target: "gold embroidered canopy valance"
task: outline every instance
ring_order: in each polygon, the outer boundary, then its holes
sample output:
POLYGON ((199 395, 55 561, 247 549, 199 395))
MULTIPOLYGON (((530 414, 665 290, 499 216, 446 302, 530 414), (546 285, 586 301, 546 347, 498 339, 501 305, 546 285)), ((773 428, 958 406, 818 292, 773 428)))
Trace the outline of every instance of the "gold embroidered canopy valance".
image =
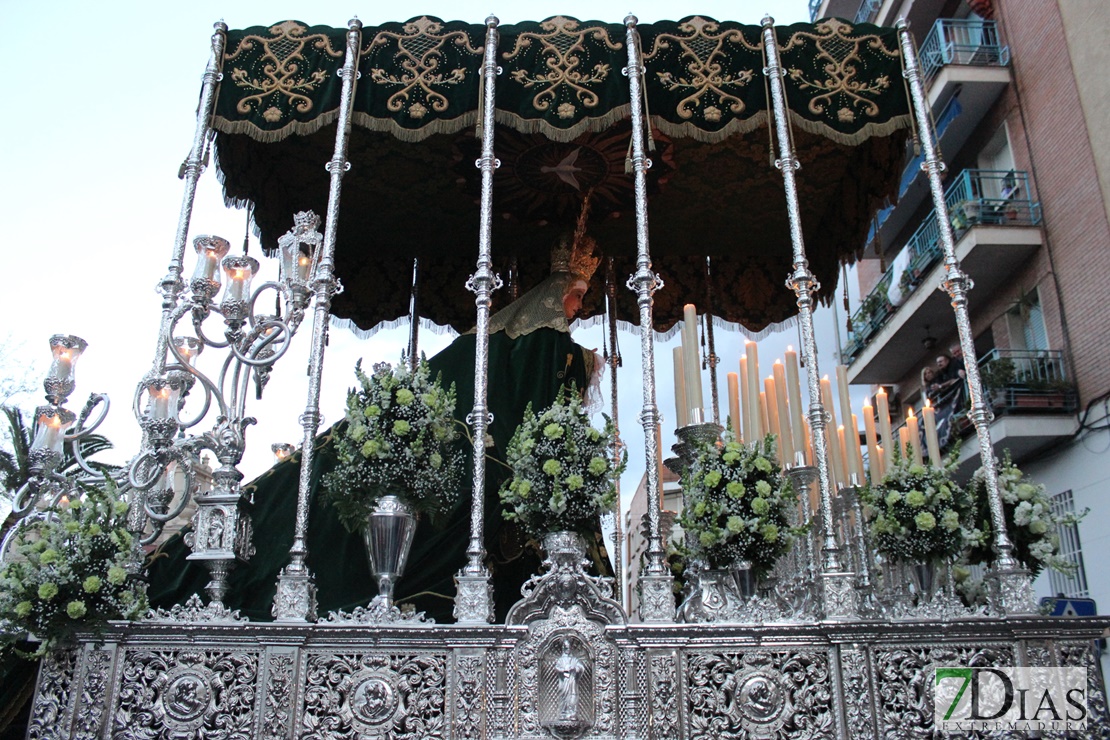
MULTIPOLYGON (((333 312, 369 330, 408 313, 413 257, 420 258, 421 317, 464 330, 473 323, 473 296, 462 286, 474 268, 478 228, 477 120, 485 26, 422 17, 363 29, 349 158, 353 167, 344 180, 337 249, 337 272, 347 290, 333 302, 333 312)), ((791 261, 781 178, 773 167, 760 27, 693 17, 680 21, 640 25, 646 98, 654 144, 649 211, 654 265, 668 287, 656 295, 655 328, 665 332, 680 318, 682 302, 699 302, 712 287, 714 315, 756 333, 789 319, 796 311, 793 294, 783 286, 791 261)), ((511 260, 522 291, 543 277, 551 244, 578 216, 585 194, 592 191, 590 233, 617 263, 617 275, 631 273, 635 248, 631 176, 624 171, 630 136, 625 26, 560 17, 499 28, 495 151, 502 164, 494 180, 494 267, 507 276, 511 260)), ((810 265, 830 296, 841 261, 854 259, 874 209, 894 192, 903 159, 908 107, 894 30, 832 20, 777 28, 796 148, 803 167, 799 180, 810 265)), ((297 210, 324 211, 328 190, 324 163, 331 157, 346 30, 290 22, 229 32, 215 116, 218 161, 229 200, 252 204, 264 247, 271 250, 297 210)), ((632 293, 618 291, 619 313, 625 319, 637 315, 632 293)), ((598 290, 586 314, 600 310, 598 290)))

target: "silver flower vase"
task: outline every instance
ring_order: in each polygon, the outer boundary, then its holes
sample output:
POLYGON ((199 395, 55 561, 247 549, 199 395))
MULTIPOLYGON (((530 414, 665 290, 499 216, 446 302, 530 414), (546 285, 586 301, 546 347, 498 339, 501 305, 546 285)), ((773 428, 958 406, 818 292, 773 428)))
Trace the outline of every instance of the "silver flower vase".
POLYGON ((412 543, 418 518, 411 508, 396 496, 388 495, 379 499, 362 532, 371 571, 378 580, 379 599, 387 608, 392 606, 396 580, 402 576, 412 543))
POLYGON ((682 621, 689 623, 720 622, 729 620, 743 607, 743 600, 737 591, 736 580, 731 569, 704 569, 697 574, 697 582, 685 602, 680 606, 679 615, 682 621))

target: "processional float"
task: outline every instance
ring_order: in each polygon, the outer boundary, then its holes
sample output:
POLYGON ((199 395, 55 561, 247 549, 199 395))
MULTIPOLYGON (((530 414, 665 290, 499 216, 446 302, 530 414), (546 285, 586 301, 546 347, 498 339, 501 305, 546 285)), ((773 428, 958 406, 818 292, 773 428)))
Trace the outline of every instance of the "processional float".
MULTIPOLYGON (((209 569, 208 598, 153 612, 43 662, 32 717, 32 737, 212 737, 230 730, 251 737, 865 737, 933 732, 931 665, 1077 666, 1087 672, 1091 727, 1108 718, 1101 676, 1089 643, 1105 627, 1101 619, 1051 620, 1036 615, 1030 577, 1011 554, 966 303, 971 281, 959 266, 942 186, 942 170, 911 33, 833 20, 776 28, 768 17, 759 28, 701 18, 641 25, 630 15, 622 26, 560 18, 503 27, 492 16, 481 26, 424 17, 369 29, 352 20, 346 30, 286 23, 233 31, 218 23, 202 88, 192 149, 181 170, 185 191, 168 274, 162 279, 163 313, 153 364, 134 405, 145 430, 143 448, 128 470, 134 528, 150 537, 182 510, 191 491, 172 501, 159 488, 170 462, 189 469, 202 448, 216 452, 215 488, 197 496, 190 555, 209 569), (679 320, 686 297, 706 296, 710 367, 715 366, 712 325, 741 324, 753 335, 798 317, 814 462, 788 471, 799 486, 818 486, 816 525, 806 556, 792 558, 796 587, 787 599, 754 599, 746 610, 694 624, 678 624, 657 502, 648 507, 648 548, 634 623, 603 580, 586 574, 573 550, 549 553, 548 573, 529 585, 506 625, 492 625, 492 586, 483 553, 484 450, 475 444, 469 548, 459 571, 454 625, 432 625, 387 612, 321 616, 306 558, 309 480, 320 422, 320 388, 329 324, 338 318, 366 331, 408 317, 412 358, 421 321, 477 330, 472 439, 486 438, 488 317, 505 273, 515 289, 536 281, 560 226, 575 215, 587 190, 593 197, 590 231, 604 250, 606 285, 585 309, 608 319, 609 362, 616 376, 618 317, 636 317, 643 370, 643 424, 648 501, 661 501, 654 340, 679 320), (862 242, 873 210, 895 190, 910 130, 923 151, 968 378, 998 557, 989 608, 879 601, 869 580, 868 550, 853 541, 829 468, 812 312, 862 242), (313 320, 293 544, 273 601, 273 622, 248 621, 223 606, 229 570, 252 554, 249 503, 237 468, 248 432, 245 399, 252 377, 259 386, 305 315, 313 320), (186 287, 184 261, 196 185, 214 147, 229 202, 250 206, 264 249, 284 254, 275 314, 260 314, 248 281, 258 264, 245 256, 231 266, 239 292, 215 306, 214 266, 229 250, 217 236, 197 240, 201 265, 186 287), (229 349, 220 384, 193 370, 187 344, 174 342, 174 326, 189 315, 205 345, 229 349), (200 422, 177 418, 178 395, 198 380, 220 414, 213 430, 180 440, 173 435, 200 422), (214 311, 226 321, 225 338, 211 341, 200 327, 214 311)), ((48 463, 24 493, 23 512, 50 491, 48 463)))

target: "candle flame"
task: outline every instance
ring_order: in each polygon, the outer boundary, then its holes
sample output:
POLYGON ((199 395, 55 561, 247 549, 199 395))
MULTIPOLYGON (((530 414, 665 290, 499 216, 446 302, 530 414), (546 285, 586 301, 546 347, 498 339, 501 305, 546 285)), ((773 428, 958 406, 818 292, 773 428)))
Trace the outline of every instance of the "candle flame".
POLYGON ((908 409, 907 414, 907 418, 915 418, 913 406, 908 406, 907 409, 908 409))
POLYGON ((925 402, 925 408, 932 408, 932 405, 930 399, 926 397, 925 402))

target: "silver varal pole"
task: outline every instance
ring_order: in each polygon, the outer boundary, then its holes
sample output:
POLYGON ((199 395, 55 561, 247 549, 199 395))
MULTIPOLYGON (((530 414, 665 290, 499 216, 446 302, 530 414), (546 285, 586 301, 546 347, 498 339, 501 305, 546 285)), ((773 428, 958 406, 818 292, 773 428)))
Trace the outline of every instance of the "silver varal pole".
POLYGON ((820 286, 808 266, 803 237, 795 175, 800 166, 792 147, 783 77, 775 35, 773 17, 763 18, 763 40, 767 64, 765 73, 769 81, 775 130, 779 152, 774 164, 783 174, 793 255, 793 270, 786 284, 796 293, 810 404, 808 414, 812 432, 812 443, 817 466, 821 514, 824 533, 820 587, 824 614, 827 619, 850 619, 858 616, 858 602, 855 585, 855 576, 846 567, 835 533, 831 485, 825 433, 829 418, 821 399, 817 350, 813 322, 816 294, 820 286))
POLYGON ((706 348, 707 346, 706 362, 710 375, 710 382, 713 423, 720 426, 720 411, 718 379, 716 373, 716 368, 719 363, 719 358, 715 353, 715 343, 713 319, 714 303, 714 296, 713 292, 711 258, 707 256, 705 260, 706 291, 705 326, 706 348))
POLYGON ((660 530, 660 493, 658 433, 659 414, 656 402, 654 360, 653 293, 663 286, 662 280, 653 272, 649 250, 646 171, 650 165, 644 150, 644 117, 642 103, 642 81, 643 69, 640 58, 637 17, 630 15, 625 18, 628 66, 624 71, 629 80, 632 129, 632 145, 631 164, 634 176, 637 254, 637 269, 628 282, 628 287, 636 293, 639 310, 643 375, 643 408, 640 417, 645 436, 646 493, 648 498, 649 534, 646 569, 639 579, 639 616, 643 622, 673 622, 675 618, 674 599, 672 591, 673 577, 666 565, 660 530))
POLYGON ((951 296, 971 399, 970 417, 976 429, 994 533, 994 547, 998 555, 993 574, 997 580, 996 607, 1004 613, 1032 613, 1037 611, 1030 573, 1013 557, 1013 544, 1008 536, 1003 505, 998 487, 996 460, 989 428, 994 416, 983 391, 968 310, 968 292, 974 286, 971 278, 963 271, 955 252, 955 242, 941 178, 945 166, 940 157, 926 101, 921 73, 912 36, 904 19, 899 19, 897 26, 904 62, 904 74, 909 84, 914 114, 921 141, 923 159, 922 168, 927 174, 939 231, 939 241, 943 252, 946 278, 941 287, 951 296))
POLYGON ((361 36, 362 23, 357 18, 348 22, 346 57, 341 71, 342 86, 334 152, 326 167, 331 175, 323 244, 313 282, 315 306, 309 364, 309 386, 306 407, 300 419, 304 430, 298 491, 294 541, 290 551, 291 561, 279 574, 272 612, 275 620, 303 622, 316 620, 316 591, 313 577, 305 562, 307 554, 306 537, 310 481, 315 453, 314 444, 321 418, 319 407, 323 365, 327 336, 331 300, 337 291, 337 282, 334 276, 334 257, 343 174, 350 168, 347 156, 361 36))
POLYGON ((206 143, 210 133, 210 123, 215 103, 218 84, 222 77, 221 70, 226 43, 227 25, 221 21, 214 24, 215 31, 211 37, 211 53, 203 78, 195 131, 192 147, 179 172, 179 177, 184 180, 185 185, 170 265, 166 275, 159 284, 158 289, 163 297, 162 314, 152 372, 152 376, 160 376, 164 373, 170 335, 179 296, 185 286, 182 277, 184 255, 198 180, 207 165, 206 143))
MULTIPOLYGON (((617 348, 616 288, 614 262, 612 256, 606 259, 606 289, 607 311, 610 350, 608 361, 610 372, 611 404, 611 417, 614 428, 614 446, 613 450, 614 464, 618 465, 623 455, 623 442, 620 436, 618 394, 618 371, 621 361, 617 348)), ((628 612, 627 591, 624 582, 624 546, 620 479, 615 480, 616 494, 616 502, 614 532, 614 576, 619 592, 619 601, 628 612)))
POLYGON ((458 583, 453 615, 459 624, 479 624, 492 622, 494 618, 493 588, 489 572, 484 563, 485 440, 488 427, 492 420, 487 403, 489 324, 491 293, 501 286, 501 279, 493 272, 491 252, 492 205, 494 171, 501 164, 494 158, 494 130, 495 84, 498 71, 496 56, 498 40, 498 19, 491 15, 486 20, 487 31, 482 72, 484 80, 482 107, 482 155, 476 163, 482 174, 480 213, 479 252, 476 271, 467 282, 467 288, 474 293, 477 312, 476 327, 474 406, 466 420, 473 427, 473 474, 470 540, 467 551, 467 562, 457 576, 458 583))

